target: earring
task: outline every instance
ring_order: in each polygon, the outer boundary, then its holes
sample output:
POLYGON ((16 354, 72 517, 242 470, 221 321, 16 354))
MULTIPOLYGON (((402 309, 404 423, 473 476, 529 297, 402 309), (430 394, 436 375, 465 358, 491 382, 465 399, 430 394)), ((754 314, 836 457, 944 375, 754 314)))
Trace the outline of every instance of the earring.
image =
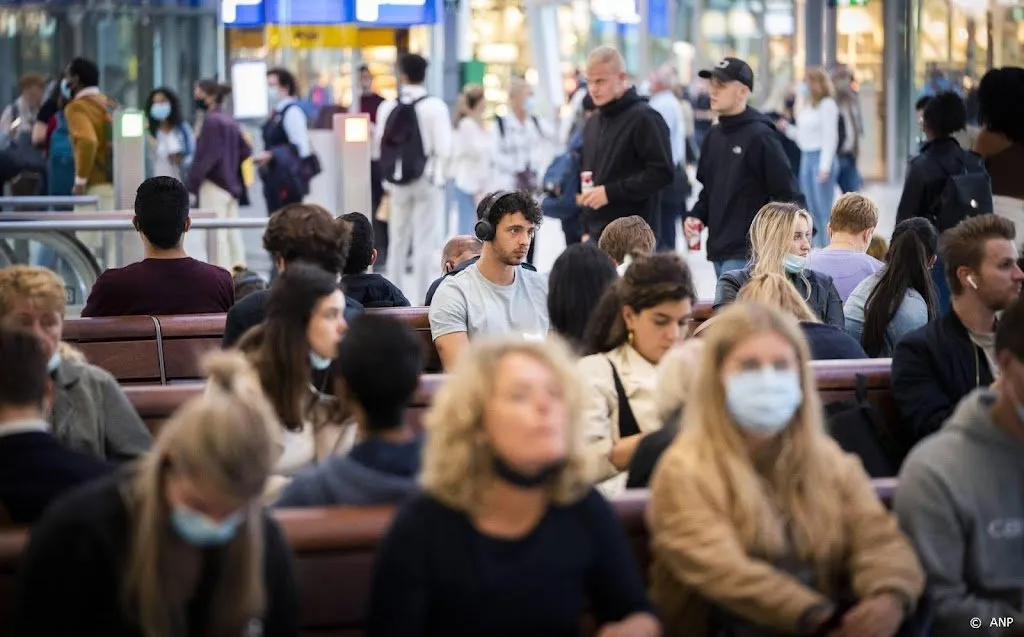
POLYGON ((633 330, 628 330, 627 337, 627 342, 631 347, 634 343, 634 334, 633 330))

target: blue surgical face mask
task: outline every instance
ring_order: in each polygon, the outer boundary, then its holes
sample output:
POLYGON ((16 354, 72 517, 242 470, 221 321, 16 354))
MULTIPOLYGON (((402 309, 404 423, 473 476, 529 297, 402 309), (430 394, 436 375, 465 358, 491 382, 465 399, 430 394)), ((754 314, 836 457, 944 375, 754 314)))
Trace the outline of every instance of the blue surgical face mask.
POLYGON ((60 366, 62 361, 62 357, 59 351, 56 351, 49 359, 47 363, 47 372, 52 375, 60 366))
POLYGON ((161 103, 155 103, 150 106, 150 115, 154 120, 163 122, 171 115, 171 104, 166 102, 161 103))
POLYGON ((283 99, 280 92, 278 88, 274 87, 268 87, 268 103, 270 108, 274 109, 283 99))
POLYGON ((537 108, 537 100, 535 96, 529 96, 525 101, 524 109, 529 113, 535 113, 537 108))
POLYGON ((185 506, 177 506, 172 509, 171 522, 176 532, 188 543, 199 548, 206 548, 224 545, 235 537, 244 518, 241 512, 237 512, 220 522, 215 522, 208 517, 185 506))
POLYGON ((741 430, 747 433, 762 436, 772 436, 785 429, 802 403, 803 395, 799 374, 796 370, 778 370, 768 367, 762 369, 737 372, 729 376, 726 381, 726 396, 727 408, 741 430))
POLYGON ((329 368, 332 362, 332 359, 324 357, 310 350, 309 354, 309 358, 312 368, 318 371, 323 371, 329 368))
POLYGON ((69 81, 66 77, 60 81, 60 90, 61 94, 66 100, 70 100, 73 97, 69 81))
POLYGON ((786 272, 793 274, 799 274, 803 272, 806 266, 806 258, 796 255, 790 254, 786 254, 783 261, 783 265, 786 272))
POLYGON ((810 91, 808 86, 804 83, 800 83, 797 87, 797 91, 800 97, 805 99, 810 96, 810 91))

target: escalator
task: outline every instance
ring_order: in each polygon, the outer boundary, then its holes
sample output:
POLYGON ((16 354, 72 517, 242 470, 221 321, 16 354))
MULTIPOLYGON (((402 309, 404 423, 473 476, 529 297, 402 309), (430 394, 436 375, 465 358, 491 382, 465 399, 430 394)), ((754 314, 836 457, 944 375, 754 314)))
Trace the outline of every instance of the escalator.
POLYGON ((56 272, 64 281, 67 306, 67 317, 78 316, 84 306, 90 290, 102 271, 95 258, 85 246, 70 233, 55 231, 6 231, 0 223, 0 267, 18 264, 44 266, 56 272))

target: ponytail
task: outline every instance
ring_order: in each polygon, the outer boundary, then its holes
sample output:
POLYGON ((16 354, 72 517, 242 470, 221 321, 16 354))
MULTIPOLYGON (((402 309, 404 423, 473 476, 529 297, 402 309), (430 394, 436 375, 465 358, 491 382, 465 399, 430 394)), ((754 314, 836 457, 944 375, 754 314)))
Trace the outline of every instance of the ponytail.
POLYGON ((474 110, 485 97, 483 86, 472 84, 466 86, 457 98, 456 105, 456 113, 453 119, 453 125, 456 126, 474 110))
POLYGON ((921 218, 914 218, 901 223, 894 233, 887 264, 865 304, 865 313, 861 342, 866 353, 873 358, 879 356, 884 348, 885 332, 909 290, 914 289, 924 298, 927 308, 928 321, 934 319, 937 312, 936 294, 930 271, 930 261, 935 256, 937 233, 929 222, 921 218))

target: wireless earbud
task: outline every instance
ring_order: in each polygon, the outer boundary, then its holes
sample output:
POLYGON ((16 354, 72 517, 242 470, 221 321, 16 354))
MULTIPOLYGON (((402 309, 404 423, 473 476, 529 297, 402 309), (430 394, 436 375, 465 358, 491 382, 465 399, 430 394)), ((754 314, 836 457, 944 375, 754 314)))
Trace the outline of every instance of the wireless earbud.
POLYGON ((973 276, 968 276, 967 279, 970 285, 976 290, 978 290, 978 286, 973 276))

